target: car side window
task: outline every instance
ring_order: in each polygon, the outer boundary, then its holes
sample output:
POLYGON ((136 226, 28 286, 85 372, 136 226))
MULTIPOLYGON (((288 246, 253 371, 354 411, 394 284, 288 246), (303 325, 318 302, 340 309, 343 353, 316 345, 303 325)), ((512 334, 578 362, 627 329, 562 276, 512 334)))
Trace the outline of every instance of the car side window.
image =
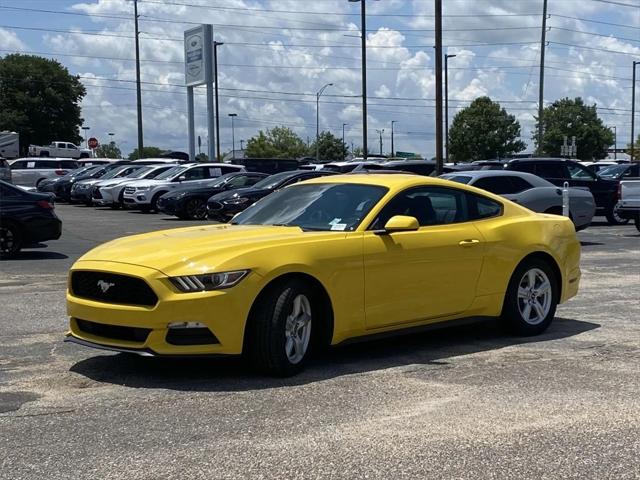
POLYGON ((516 189, 511 180, 511 177, 505 176, 496 176, 492 177, 480 177, 472 186, 483 189, 492 193, 500 195, 516 193, 516 189))
POLYGON ((253 179, 245 175, 240 175, 235 177, 234 177, 227 182, 227 185, 231 188, 238 188, 251 185, 253 184, 249 182, 253 179))
POLYGON ((258 176, 247 176, 246 179, 246 186, 251 186, 264 179, 266 177, 258 176))
POLYGON ((314 176, 298 176, 290 179, 285 182, 280 188, 287 186, 312 178, 314 178, 314 176))
POLYGON ((518 162, 516 163, 512 163, 510 167, 514 170, 529 173, 536 174, 536 166, 534 163, 526 162, 518 162))
POLYGON ((514 176, 510 176, 509 178, 512 184, 514 189, 513 193, 519 193, 533 188, 533 185, 523 178, 514 176))
POLYGON ((25 169, 27 166, 27 161, 16 161, 11 164, 10 167, 12 170, 17 169, 25 169))
POLYGON ((469 215, 471 220, 477 220, 494 217, 498 216, 502 214, 503 208, 500 203, 482 196, 469 193, 467 193, 467 200, 469 208, 469 215))
POLYGON ((219 168, 221 172, 221 174, 233 173, 238 172, 239 169, 236 167, 228 167, 224 166, 219 168))
POLYGON ((186 180, 197 180, 207 178, 209 178, 206 171, 208 167, 197 167, 188 170, 182 174, 186 180))
POLYGON ((568 179, 568 176, 563 164, 552 162, 542 162, 537 164, 536 165, 536 174, 543 178, 564 179, 568 179))
POLYGON ((580 165, 572 164, 567 164, 567 168, 572 179, 580 180, 593 181, 595 180, 595 177, 587 168, 580 165))
POLYGON ((399 193, 385 206, 369 228, 374 230, 382 229, 391 217, 398 215, 410 216, 416 218, 420 226, 442 225, 467 221, 470 219, 466 193, 453 188, 433 187, 418 187, 399 193))
POLYGON ((78 168, 78 166, 76 162, 70 161, 61 161, 60 164, 60 168, 65 169, 74 169, 78 168))

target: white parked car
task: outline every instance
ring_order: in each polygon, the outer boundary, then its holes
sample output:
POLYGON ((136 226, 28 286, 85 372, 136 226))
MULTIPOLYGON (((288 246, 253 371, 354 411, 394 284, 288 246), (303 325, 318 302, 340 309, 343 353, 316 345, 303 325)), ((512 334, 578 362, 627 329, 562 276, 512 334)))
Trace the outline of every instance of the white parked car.
POLYGON ((146 165, 142 168, 131 175, 127 177, 110 179, 97 183, 92 193, 92 199, 94 204, 102 206, 109 206, 115 209, 120 208, 124 203, 123 196, 125 187, 132 182, 145 179, 153 179, 168 170, 178 165, 175 164, 162 164, 160 165, 146 165))
POLYGON ((94 186, 98 183, 113 179, 118 179, 128 177, 144 167, 143 165, 137 165, 125 164, 112 169, 102 176, 97 178, 89 178, 75 182, 71 188, 70 193, 70 201, 84 203, 89 206, 92 205, 92 198, 94 186))
POLYGON ((47 146, 30 145, 28 152, 29 156, 42 157, 67 157, 76 159, 83 158, 88 158, 92 156, 92 151, 88 149, 82 148, 70 142, 59 141, 55 141, 47 146))
POLYGON ((64 176, 71 171, 77 169, 79 166, 76 160, 65 158, 52 158, 48 159, 27 157, 29 158, 21 158, 9 161, 12 177, 13 184, 30 187, 37 187, 40 182, 46 178, 52 178, 64 176))
POLYGON ((145 211, 156 210, 156 203, 159 197, 168 192, 177 188, 205 183, 212 178, 216 178, 224 174, 246 170, 244 166, 221 163, 196 163, 177 166, 152 179, 138 180, 127 184, 124 189, 123 201, 125 205, 145 211))

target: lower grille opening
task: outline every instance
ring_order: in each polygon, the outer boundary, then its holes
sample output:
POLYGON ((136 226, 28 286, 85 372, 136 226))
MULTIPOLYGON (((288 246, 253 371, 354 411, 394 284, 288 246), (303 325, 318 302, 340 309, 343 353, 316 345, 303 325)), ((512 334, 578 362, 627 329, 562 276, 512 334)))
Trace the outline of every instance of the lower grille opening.
POLYGON ((173 345, 197 345, 218 344, 219 341, 216 337, 208 328, 204 327, 205 328, 172 328, 168 330, 166 337, 166 342, 173 345))
POLYGON ((93 335, 110 339, 144 343, 152 329, 135 327, 121 326, 103 324, 80 319, 75 319, 79 329, 84 332, 93 335))

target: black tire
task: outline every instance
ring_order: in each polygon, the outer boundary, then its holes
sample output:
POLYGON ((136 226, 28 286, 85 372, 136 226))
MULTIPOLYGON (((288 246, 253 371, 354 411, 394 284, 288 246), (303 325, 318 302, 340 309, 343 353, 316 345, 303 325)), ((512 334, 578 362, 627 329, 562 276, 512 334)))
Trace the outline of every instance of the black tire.
POLYGON ((160 197, 161 196, 168 192, 158 192, 160 193, 156 193, 153 197, 150 204, 150 210, 154 211, 154 212, 158 213, 159 211, 157 207, 157 202, 160 197))
POLYGON ((605 212, 605 215, 607 220, 610 225, 626 225, 629 221, 629 219, 624 219, 620 217, 619 216, 616 211, 616 207, 615 205, 609 209, 605 212))
POLYGON ((640 233, 640 216, 636 216, 634 222, 636 228, 640 233))
POLYGON ((526 336, 538 335, 546 330, 554 318, 559 298, 559 281, 552 267, 544 259, 532 258, 524 261, 516 268, 509 283, 505 297, 500 322, 508 331, 517 335, 526 336), (542 272, 549 283, 549 304, 536 295, 536 286, 543 286, 543 282, 535 283, 539 279, 537 272, 542 272), (528 274, 532 271, 537 273, 531 293, 531 298, 522 298, 518 295, 523 282, 527 283, 528 274), (542 311, 547 313, 544 315, 540 315, 530 300, 544 307, 542 311), (527 310, 527 304, 529 304, 529 315, 535 314, 538 318, 529 317, 529 321, 525 320, 525 314, 527 310))
POLYGON ((151 207, 147 205, 142 205, 144 206, 140 206, 139 208, 142 213, 149 213, 151 209, 151 207))
POLYGON ((22 247, 24 239, 22 232, 18 225, 8 222, 0 224, 0 258, 10 258, 19 252, 22 247))
POLYGON ((306 283, 290 279, 277 283, 262 293, 252 308, 246 331, 245 355, 253 369, 275 376, 285 377, 294 375, 302 371, 309 357, 315 341, 312 337, 318 332, 323 310, 320 299, 315 289, 306 283), (308 324, 310 332, 305 347, 300 349, 302 356, 298 361, 292 361, 286 350, 288 343, 286 332, 287 320, 294 310, 294 303, 299 296, 304 296, 308 301, 310 308, 308 324), (315 314, 316 318, 315 329, 313 320, 315 314))
POLYGON ((204 220, 207 216, 206 201, 200 198, 192 198, 187 201, 184 207, 185 217, 192 220, 204 220))

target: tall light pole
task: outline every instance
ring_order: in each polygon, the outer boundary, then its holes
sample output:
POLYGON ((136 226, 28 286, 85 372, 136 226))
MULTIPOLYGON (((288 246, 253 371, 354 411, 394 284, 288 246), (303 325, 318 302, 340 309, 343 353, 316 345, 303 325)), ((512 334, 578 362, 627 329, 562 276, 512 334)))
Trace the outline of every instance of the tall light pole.
POLYGON ((82 126, 81 129, 84 130, 85 144, 85 148, 89 148, 88 147, 87 133, 90 128, 89 126, 82 126))
POLYGON ((347 123, 343 123, 342 126, 342 140, 343 156, 342 160, 344 161, 346 157, 346 153, 345 152, 346 148, 345 139, 345 126, 349 125, 347 123))
POLYGON ((435 98, 436 118, 436 149, 435 153, 436 161, 436 174, 441 176, 443 169, 443 123, 442 112, 443 108, 442 101, 442 14, 442 0, 435 0, 435 56, 436 92, 435 98))
POLYGON ((449 161, 449 154, 448 133, 449 129, 448 114, 448 59, 453 58, 457 56, 456 54, 446 54, 444 58, 445 60, 445 94, 444 99, 445 105, 444 109, 445 119, 445 155, 444 157, 445 161, 449 161))
POLYGON ((391 157, 395 157, 394 142, 394 124, 397 123, 398 123, 398 121, 392 120, 391 123, 391 157))
POLYGON ((384 154, 383 153, 383 140, 382 136, 384 132, 384 129, 376 129, 376 131, 379 135, 379 143, 380 155, 384 154))
POLYGON ((333 86, 333 83, 327 83, 317 92, 316 97, 316 162, 320 161, 319 160, 319 100, 325 89, 329 87, 329 86, 333 86))
POLYGON ((138 17, 137 0, 134 0, 134 19, 135 41, 136 84, 137 110, 137 130, 139 158, 143 158, 143 132, 141 88, 140 62, 139 47, 139 38, 138 17))
POLYGON ((234 124, 234 120, 237 115, 236 113, 231 113, 227 116, 231 117, 232 129, 232 160, 235 160, 235 139, 234 124))
POLYGON ((218 87, 218 73, 217 50, 218 46, 224 45, 224 42, 213 41, 214 72, 215 92, 215 112, 216 144, 216 161, 221 158, 220 147, 219 117, 218 87))
POLYGON ((548 5, 548 0, 543 0, 543 6, 542 29, 541 35, 540 56, 539 88, 538 113, 538 152, 539 156, 543 153, 542 149, 543 139, 543 126, 544 104, 544 75, 545 61, 546 39, 547 3, 548 5))
POLYGON ((614 132, 614 159, 617 160, 617 126, 614 125, 609 128, 613 128, 614 132))
POLYGON ((634 162, 635 154, 635 129, 634 131, 635 123, 635 100, 636 78, 636 66, 640 64, 640 61, 633 61, 632 89, 631 112, 631 143, 630 160, 634 162))
POLYGON ((361 59, 362 65, 361 69, 362 75, 362 115, 363 131, 362 135, 363 159, 367 161, 367 153, 368 149, 367 144, 367 90, 366 67, 366 0, 348 0, 353 3, 361 2, 361 59))
MULTIPOLYGON (((242 139, 240 140, 241 152, 245 151, 244 150, 244 146, 243 148, 244 142, 244 140, 242 139)), ((243 155, 244 157, 244 152, 243 155)))

